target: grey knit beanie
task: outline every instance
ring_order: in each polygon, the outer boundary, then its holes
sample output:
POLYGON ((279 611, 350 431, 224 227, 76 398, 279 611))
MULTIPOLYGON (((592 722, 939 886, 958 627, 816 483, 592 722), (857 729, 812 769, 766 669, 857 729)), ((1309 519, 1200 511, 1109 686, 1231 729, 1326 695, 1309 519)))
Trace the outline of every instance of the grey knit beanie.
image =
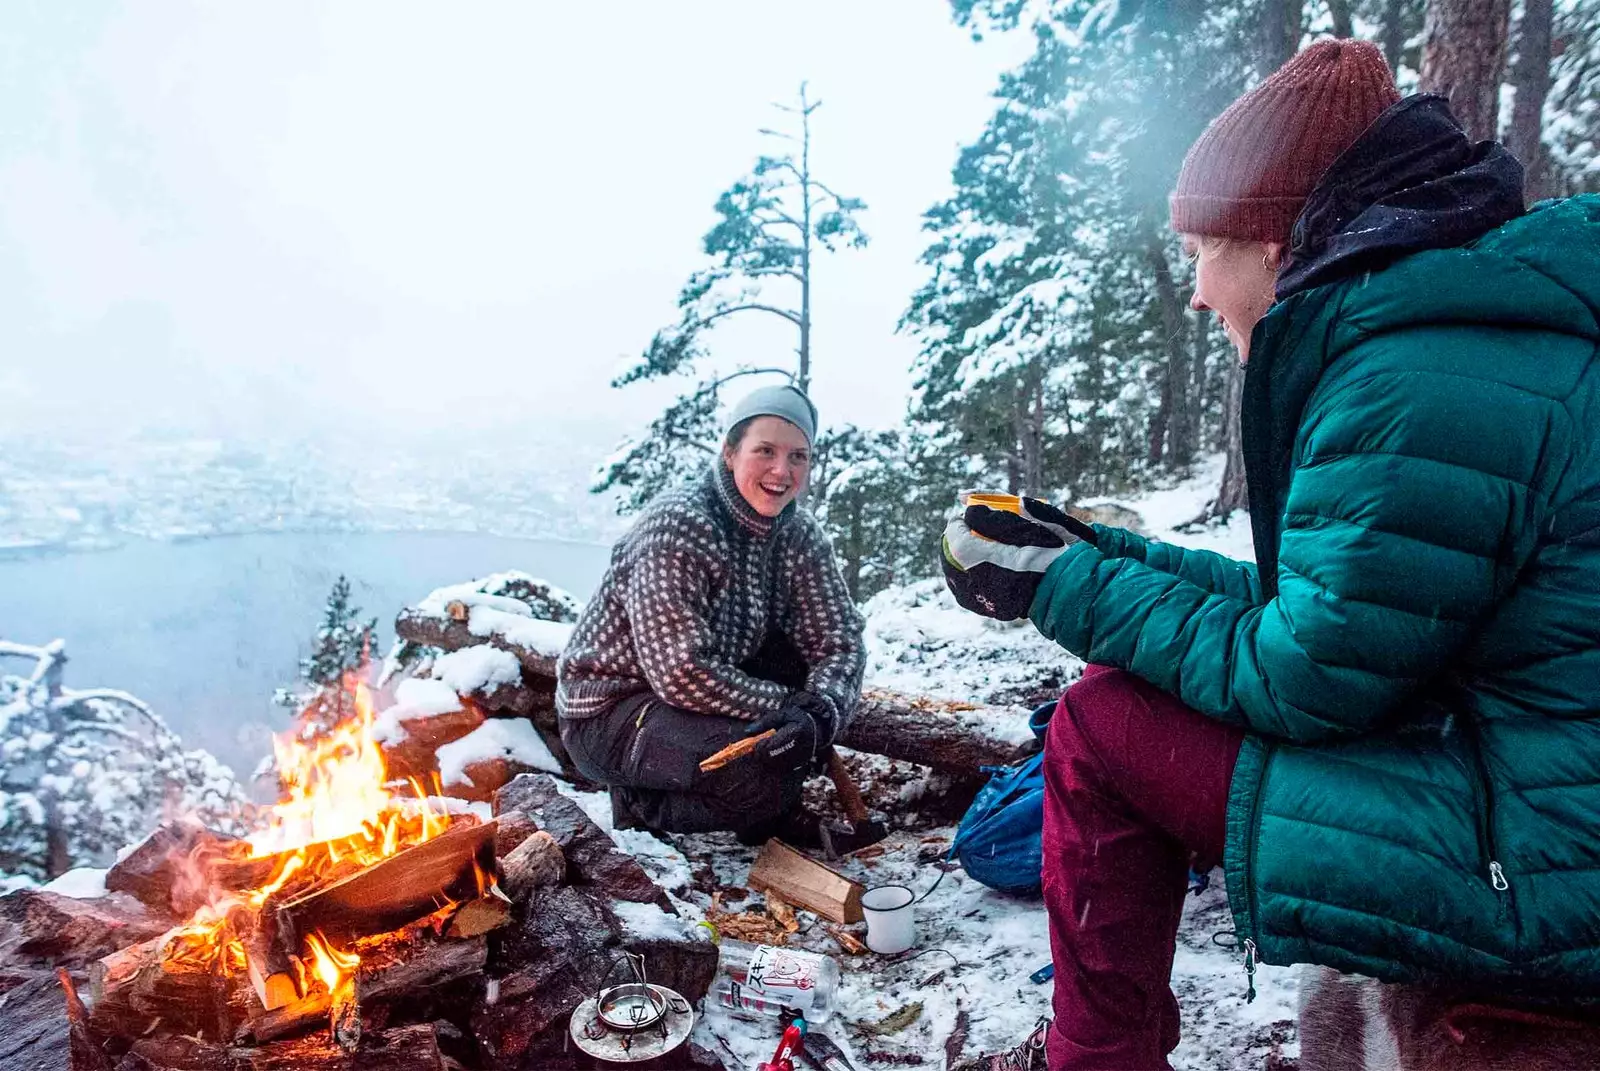
POLYGON ((733 407, 724 432, 724 436, 741 422, 758 416, 774 416, 784 419, 800 429, 810 444, 814 445, 817 415, 815 406, 803 392, 791 385, 760 387, 748 394, 733 407))

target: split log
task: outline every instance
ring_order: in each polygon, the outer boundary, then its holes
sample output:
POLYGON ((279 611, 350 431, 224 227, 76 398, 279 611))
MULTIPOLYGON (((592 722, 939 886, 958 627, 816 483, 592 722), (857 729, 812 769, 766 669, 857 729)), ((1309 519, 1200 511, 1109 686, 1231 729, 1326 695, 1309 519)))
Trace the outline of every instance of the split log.
POLYGON ((73 1071, 112 1071, 111 1061, 90 1030, 87 1011, 66 968, 58 968, 56 974, 66 998, 69 1044, 69 1054, 73 1071))
POLYGON ((36 889, 22 889, 0 897, 0 960, 12 966, 85 968, 91 963, 120 948, 160 935, 171 927, 174 920, 163 913, 155 913, 125 892, 94 899, 78 899, 36 889))
POLYGON ((112 892, 125 892, 156 910, 186 919, 209 901, 213 889, 220 887, 210 879, 210 868, 225 862, 242 862, 249 858, 248 842, 213 832, 191 817, 165 822, 150 834, 130 853, 111 867, 106 876, 106 888, 112 892))
MULTIPOLYGON (((355 978, 357 1004, 365 1008, 418 995, 441 986, 482 973, 488 960, 487 942, 482 936, 466 940, 418 942, 401 942, 360 965, 355 978)), ((252 1038, 260 1043, 285 1038, 328 1026, 332 1003, 328 992, 319 990, 285 1007, 259 1015, 244 1024, 236 1036, 236 1042, 252 1038)))
POLYGON ((519 811, 509 811, 498 816, 495 843, 495 850, 497 858, 503 861, 517 846, 538 830, 538 826, 531 817, 519 811))
POLYGON ((403 640, 452 651, 485 643, 507 651, 517 658, 525 673, 537 677, 554 678, 557 658, 545 652, 517 645, 498 633, 491 633, 485 636, 476 635, 470 630, 467 620, 444 619, 411 607, 401 611, 395 622, 395 634, 403 640))
POLYGON ((96 1030, 107 1036, 138 1037, 157 1019, 179 1032, 222 1034, 224 1024, 218 1001, 226 998, 225 988, 213 968, 214 960, 205 938, 180 928, 109 955, 90 966, 90 984, 94 1001, 93 1022, 96 1030))
POLYGON ((493 888, 490 894, 462 904, 452 917, 445 935, 452 940, 468 939, 481 936, 509 924, 512 916, 512 904, 505 894, 493 888))
POLYGON ((1010 765, 1037 750, 1037 741, 1027 726, 1027 714, 1012 709, 976 706, 873 689, 866 691, 852 719, 836 741, 839 746, 927 766, 941 772, 962 775, 976 775, 982 765, 1010 765))
POLYGON ((531 891, 541 886, 558 884, 565 878, 566 860, 559 845, 549 832, 538 830, 528 837, 500 861, 502 884, 508 894, 517 899, 525 899, 531 891))
POLYGON ((118 1066, 118 1071, 445 1071, 446 1064, 439 1046, 437 1027, 429 1023, 366 1032, 357 1051, 348 1054, 323 1034, 251 1048, 216 1045, 183 1036, 146 1037, 136 1042, 118 1066))
POLYGON ((473 825, 457 823, 436 838, 408 848, 336 883, 278 904, 273 912, 279 941, 287 953, 296 954, 305 936, 316 932, 340 945, 356 938, 393 931, 436 910, 445 900, 465 901, 479 896, 483 882, 492 878, 496 869, 493 850, 495 822, 473 825))
POLYGON ((836 923, 853 923, 862 921, 861 897, 864 891, 860 884, 813 860, 775 838, 765 844, 750 871, 746 884, 750 888, 775 894, 788 903, 800 905, 836 923))

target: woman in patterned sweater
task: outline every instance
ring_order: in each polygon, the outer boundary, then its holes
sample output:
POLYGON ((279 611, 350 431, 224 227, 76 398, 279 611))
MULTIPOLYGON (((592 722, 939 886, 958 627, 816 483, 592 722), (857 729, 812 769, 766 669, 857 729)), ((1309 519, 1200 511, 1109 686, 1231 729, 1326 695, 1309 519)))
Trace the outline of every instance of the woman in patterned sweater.
POLYGON ((809 476, 817 413, 808 398, 794 387, 759 388, 735 406, 721 454, 694 483, 658 497, 614 548, 610 568, 579 622, 559 664, 557 698, 563 740, 579 772, 610 787, 617 824, 675 831, 733 830, 751 844, 775 835, 813 846, 818 842, 817 822, 799 811, 802 781, 825 762, 828 747, 859 701, 864 662, 863 622, 839 574, 830 543, 814 519, 794 504, 809 476), (777 730, 750 756, 703 774, 697 764, 729 743, 770 729, 777 730))

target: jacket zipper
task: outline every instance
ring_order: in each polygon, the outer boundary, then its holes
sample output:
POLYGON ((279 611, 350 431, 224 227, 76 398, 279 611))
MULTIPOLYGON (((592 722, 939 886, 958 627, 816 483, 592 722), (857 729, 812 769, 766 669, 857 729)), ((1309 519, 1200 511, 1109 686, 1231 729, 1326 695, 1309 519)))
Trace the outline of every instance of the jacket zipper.
POLYGON ((1244 935, 1241 944, 1244 955, 1244 967, 1247 978, 1246 1003, 1252 1003, 1256 995, 1254 980, 1256 971, 1258 947, 1254 939, 1255 933, 1259 931, 1258 905, 1254 875, 1256 843, 1258 837, 1262 802, 1266 793, 1272 747, 1270 743, 1265 745, 1261 763, 1261 776, 1252 805, 1252 812, 1248 830, 1244 875, 1251 933, 1244 935))
POLYGON ((1478 726, 1466 715, 1457 715, 1463 739, 1470 753, 1471 765, 1468 773, 1473 785, 1476 805, 1474 812, 1481 858, 1486 865, 1488 881, 1497 894, 1501 894, 1502 912, 1505 908, 1505 894, 1509 892, 1510 886, 1496 852, 1493 831, 1493 801, 1487 767, 1483 757, 1478 726))
POLYGON ((629 750, 628 768, 636 770, 639 762, 643 739, 642 729, 645 718, 652 704, 649 700, 641 704, 639 712, 635 721, 635 736, 629 750))

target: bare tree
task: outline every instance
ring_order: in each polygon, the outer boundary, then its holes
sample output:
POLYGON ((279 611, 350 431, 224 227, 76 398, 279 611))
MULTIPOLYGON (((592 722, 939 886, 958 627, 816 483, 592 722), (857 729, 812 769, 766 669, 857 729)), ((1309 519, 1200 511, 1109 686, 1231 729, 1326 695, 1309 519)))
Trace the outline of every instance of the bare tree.
POLYGON ((1543 111, 1551 86, 1553 0, 1524 0, 1522 14, 1518 24, 1516 52, 1510 82, 1514 89, 1513 111, 1505 139, 1508 149, 1523 163, 1525 170, 1525 192, 1529 200, 1536 200, 1548 194, 1542 136, 1543 111))
POLYGON ((1425 19, 1420 78, 1421 91, 1442 94, 1473 140, 1493 139, 1497 134, 1499 91, 1504 70, 1511 0, 1429 0, 1425 19))

